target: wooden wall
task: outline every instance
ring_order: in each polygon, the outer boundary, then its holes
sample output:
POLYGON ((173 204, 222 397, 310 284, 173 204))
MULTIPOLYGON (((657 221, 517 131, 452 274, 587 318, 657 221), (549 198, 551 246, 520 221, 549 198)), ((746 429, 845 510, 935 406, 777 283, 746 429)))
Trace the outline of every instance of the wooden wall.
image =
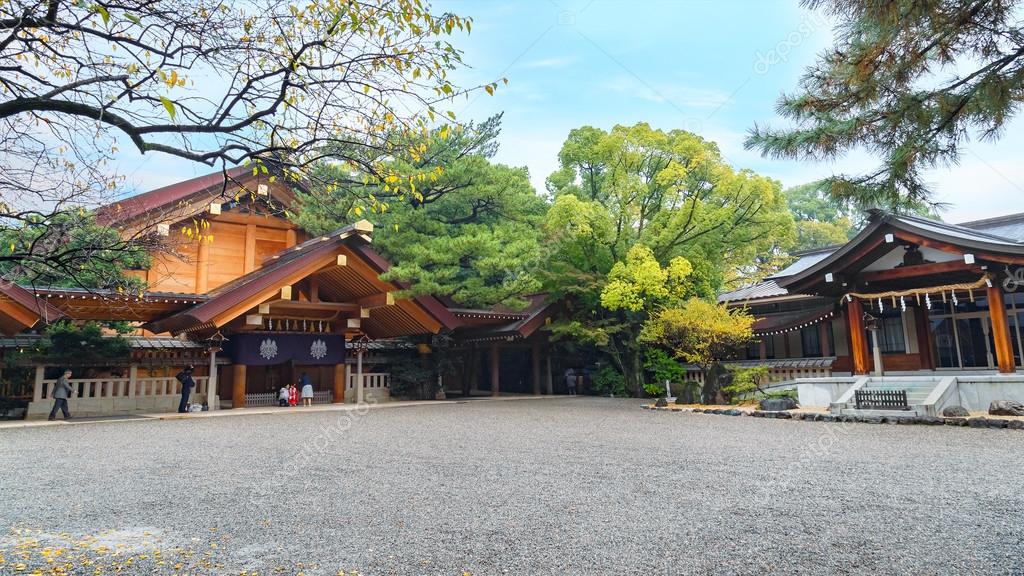
POLYGON ((146 276, 150 291, 182 293, 205 293, 233 280, 259 267, 265 258, 286 248, 296 241, 297 234, 293 226, 281 219, 233 214, 227 216, 208 216, 209 227, 202 232, 213 240, 192 240, 182 234, 182 228, 191 225, 190 220, 171 227, 171 239, 178 243, 175 247, 176 255, 163 253, 155 255, 151 267, 146 276))

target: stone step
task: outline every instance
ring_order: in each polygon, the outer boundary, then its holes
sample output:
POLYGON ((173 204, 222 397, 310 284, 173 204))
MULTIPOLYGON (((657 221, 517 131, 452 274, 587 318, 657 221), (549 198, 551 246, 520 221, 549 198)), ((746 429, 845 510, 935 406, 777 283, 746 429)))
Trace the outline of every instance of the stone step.
POLYGON ((923 416, 925 413, 923 409, 912 407, 911 410, 880 410, 858 409, 851 407, 843 408, 839 411, 839 415, 845 415, 867 417, 907 418, 923 416))

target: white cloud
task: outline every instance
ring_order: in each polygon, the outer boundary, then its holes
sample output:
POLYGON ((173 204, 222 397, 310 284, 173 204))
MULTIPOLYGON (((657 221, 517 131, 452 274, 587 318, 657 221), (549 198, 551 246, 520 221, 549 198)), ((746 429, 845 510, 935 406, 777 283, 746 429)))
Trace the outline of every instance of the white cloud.
POLYGON ((730 99, 730 94, 717 90, 702 89, 680 84, 654 84, 627 76, 620 76, 601 83, 599 87, 603 89, 652 102, 669 104, 676 108, 689 108, 716 109, 726 104, 730 99))

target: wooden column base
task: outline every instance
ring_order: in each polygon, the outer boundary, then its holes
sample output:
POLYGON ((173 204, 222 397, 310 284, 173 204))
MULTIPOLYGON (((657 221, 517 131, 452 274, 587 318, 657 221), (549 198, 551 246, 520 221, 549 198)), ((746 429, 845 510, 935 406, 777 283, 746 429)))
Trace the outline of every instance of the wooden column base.
POLYGON ((246 365, 236 364, 232 366, 232 383, 233 387, 232 394, 232 408, 238 408, 245 407, 246 402, 245 398, 246 392, 246 365))

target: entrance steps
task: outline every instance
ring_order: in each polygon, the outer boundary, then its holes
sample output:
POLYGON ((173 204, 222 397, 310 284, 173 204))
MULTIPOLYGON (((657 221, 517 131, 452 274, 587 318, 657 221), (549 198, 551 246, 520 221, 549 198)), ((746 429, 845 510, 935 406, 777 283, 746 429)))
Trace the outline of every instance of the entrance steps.
POLYGON ((899 376, 889 377, 861 377, 835 402, 830 405, 830 412, 836 415, 845 415, 871 417, 906 418, 933 415, 937 393, 941 396, 941 391, 947 384, 947 378, 939 376, 899 376), (856 409, 855 394, 856 390, 872 390, 905 391, 910 410, 856 409))

